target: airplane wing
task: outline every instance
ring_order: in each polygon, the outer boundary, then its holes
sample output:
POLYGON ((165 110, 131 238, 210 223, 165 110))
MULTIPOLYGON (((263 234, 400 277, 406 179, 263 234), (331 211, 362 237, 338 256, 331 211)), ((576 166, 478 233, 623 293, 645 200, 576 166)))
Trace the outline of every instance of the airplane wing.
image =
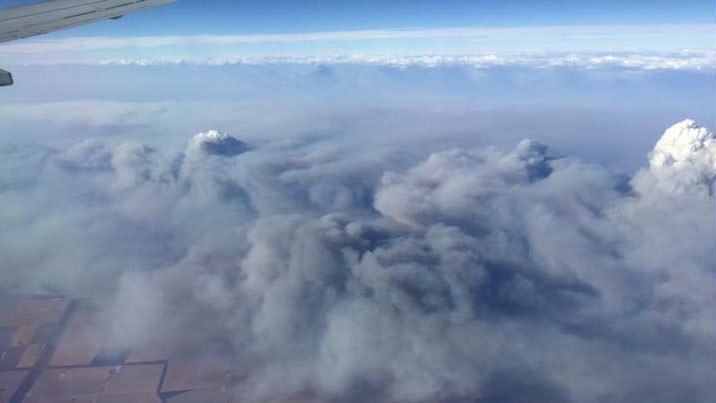
POLYGON ((135 11, 172 2, 176 0, 53 0, 30 5, 8 8, 0 12, 0 43, 64 29, 87 23, 105 19, 114 19, 135 11))
MULTIPOLYGON (((56 31, 105 19, 117 19, 126 14, 147 8, 169 3, 176 0, 53 0, 30 5, 21 6, 0 10, 0 43, 56 31)), ((12 75, 7 71, 0 69, 0 87, 13 85, 12 75)))

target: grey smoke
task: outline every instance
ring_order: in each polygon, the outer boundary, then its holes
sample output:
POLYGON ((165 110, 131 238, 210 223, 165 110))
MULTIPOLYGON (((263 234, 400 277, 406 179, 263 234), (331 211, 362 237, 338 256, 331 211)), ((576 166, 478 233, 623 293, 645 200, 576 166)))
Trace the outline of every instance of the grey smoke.
POLYGON ((5 149, 13 173, 30 172, 3 191, 3 287, 110 296, 113 343, 128 344, 150 340, 160 327, 178 347, 207 349, 250 369, 237 393, 264 399, 308 391, 334 401, 427 401, 465 398, 493 402, 710 402, 714 395, 713 337, 716 314, 713 185, 715 171, 712 133, 692 135, 696 124, 686 121, 671 128, 691 139, 676 149, 655 148, 651 162, 626 183, 602 167, 551 153, 546 145, 526 139, 510 151, 489 148, 440 150, 418 159, 390 149, 366 155, 312 141, 290 144, 268 143, 252 148, 228 134, 196 135, 183 151, 162 150, 135 143, 85 142, 61 151, 42 147, 5 149), (695 146, 679 163, 656 163, 664 152, 676 155, 695 146))

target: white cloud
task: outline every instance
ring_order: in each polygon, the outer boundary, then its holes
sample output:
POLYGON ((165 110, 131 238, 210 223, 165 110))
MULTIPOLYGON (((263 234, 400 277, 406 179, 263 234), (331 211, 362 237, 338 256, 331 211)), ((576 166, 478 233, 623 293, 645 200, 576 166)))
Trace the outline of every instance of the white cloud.
POLYGON ((709 193, 713 193, 713 185, 716 178, 716 136, 706 128, 697 126, 693 120, 687 118, 667 129, 652 151, 649 158, 650 166, 648 170, 643 170, 635 179, 637 187, 640 191, 647 191, 652 187, 664 188, 669 191, 688 191, 696 187, 706 189, 709 193))
POLYGON ((476 40, 511 39, 523 39, 531 37, 569 37, 573 39, 584 39, 605 38, 613 40, 621 36, 639 36, 643 37, 662 36, 665 32, 696 35, 710 35, 714 28, 708 24, 692 24, 686 25, 564 26, 485 28, 463 27, 423 29, 390 29, 277 34, 215 35, 132 37, 74 37, 58 39, 34 39, 4 46, 4 51, 10 53, 72 52, 116 48, 148 48, 179 45, 225 45, 255 43, 282 43, 329 41, 354 41, 392 39, 471 38, 476 40))
POLYGON ((225 56, 202 58, 128 58, 87 60, 67 58, 63 59, 41 60, 28 63, 26 65, 151 66, 180 65, 211 66, 293 64, 314 65, 318 64, 337 65, 361 65, 407 67, 413 66, 424 67, 436 67, 458 65, 479 68, 504 67, 550 68, 600 69, 651 70, 670 70, 707 71, 716 67, 716 53, 709 51, 701 52, 686 51, 662 53, 553 53, 516 53, 456 55, 381 55, 359 54, 345 55, 282 57, 267 56, 263 57, 239 56, 225 56))
POLYGON ((676 169, 682 169, 690 165, 700 165, 706 170, 716 170, 716 138, 708 129, 698 126, 692 119, 686 119, 667 129, 654 148, 650 156, 650 164, 652 168, 669 167, 676 169))

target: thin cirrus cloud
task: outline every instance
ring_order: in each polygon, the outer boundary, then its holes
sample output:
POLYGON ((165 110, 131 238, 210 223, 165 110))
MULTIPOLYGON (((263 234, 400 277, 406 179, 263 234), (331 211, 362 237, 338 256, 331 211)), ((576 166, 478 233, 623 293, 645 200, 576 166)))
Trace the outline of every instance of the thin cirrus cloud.
POLYGON ((141 53, 151 49, 160 56, 185 59, 209 53, 228 52, 243 56, 311 56, 327 54, 369 54, 373 53, 409 55, 424 54, 460 54, 485 52, 606 51, 656 51, 711 50, 712 26, 707 24, 675 25, 563 26, 493 28, 461 27, 426 29, 389 29, 273 34, 225 35, 190 35, 119 37, 102 36, 94 37, 71 37, 47 39, 33 39, 3 46, 4 56, 12 63, 33 63, 33 57, 55 58, 62 54, 83 55, 95 59, 101 55, 128 56, 134 53, 141 53))

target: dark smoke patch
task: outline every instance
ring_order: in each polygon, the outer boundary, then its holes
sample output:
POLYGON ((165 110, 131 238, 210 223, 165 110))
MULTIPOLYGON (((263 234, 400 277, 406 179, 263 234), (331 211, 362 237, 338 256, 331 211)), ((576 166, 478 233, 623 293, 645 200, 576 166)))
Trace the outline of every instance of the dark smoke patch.
POLYGON ((539 370, 514 369, 512 370, 500 370, 491 375, 480 388, 483 394, 481 398, 476 399, 477 402, 502 403, 568 403, 572 402, 567 392, 563 388, 540 375, 539 370))
POLYGON ((214 155, 226 157, 232 157, 250 150, 250 147, 245 143, 233 137, 215 130, 211 130, 204 133, 197 134, 192 141, 191 147, 196 147, 204 153, 208 155, 214 155))

